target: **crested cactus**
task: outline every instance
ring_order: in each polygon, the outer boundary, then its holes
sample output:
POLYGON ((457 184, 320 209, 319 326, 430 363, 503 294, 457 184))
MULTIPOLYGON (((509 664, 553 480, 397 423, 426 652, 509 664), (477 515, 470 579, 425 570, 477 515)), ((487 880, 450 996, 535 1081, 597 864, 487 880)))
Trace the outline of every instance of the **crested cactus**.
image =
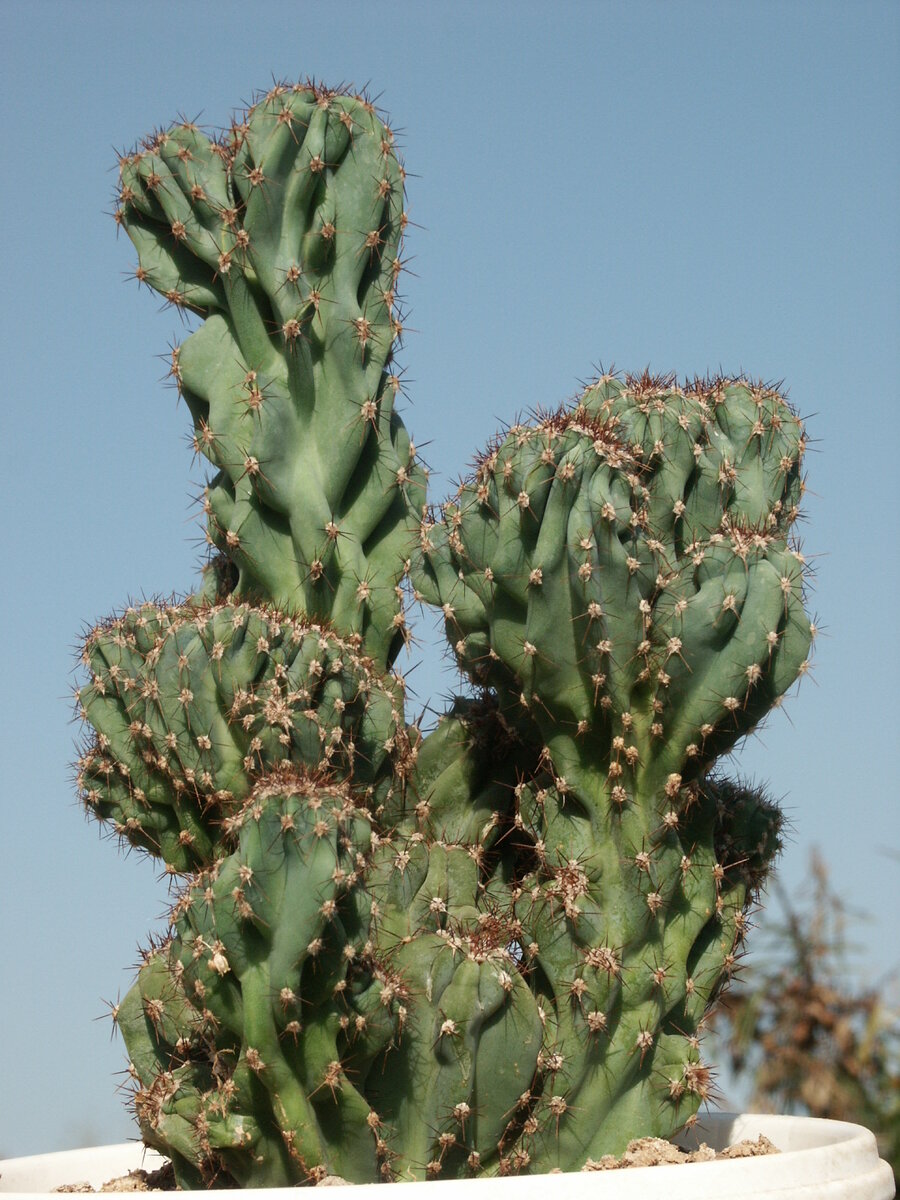
POLYGON ((389 130, 366 99, 310 84, 272 88, 220 142, 182 123, 121 158, 118 219, 139 251, 136 277, 203 322, 173 353, 172 372, 194 418, 195 446, 216 467, 203 502, 213 558, 200 586, 183 604, 146 604, 100 624, 86 638, 80 710, 95 731, 79 762, 85 807, 127 842, 160 860, 179 883, 166 937, 151 947, 115 1017, 128 1047, 136 1113, 144 1140, 170 1156, 182 1187, 295 1185, 336 1174, 355 1182, 589 1168, 639 1134, 667 1135, 692 1121, 711 1088, 699 1045, 706 1015, 739 958, 749 908, 779 846, 781 814, 762 792, 722 779, 715 762, 762 719, 804 669, 814 629, 804 611, 804 562, 791 537, 802 489, 803 426, 777 391, 744 380, 598 379, 573 404, 502 432, 453 499, 435 513, 425 504, 425 473, 393 407, 404 177, 389 130), (449 641, 472 687, 426 736, 405 723, 403 681, 391 668, 408 635, 402 602, 407 579, 417 599, 442 609, 449 641))

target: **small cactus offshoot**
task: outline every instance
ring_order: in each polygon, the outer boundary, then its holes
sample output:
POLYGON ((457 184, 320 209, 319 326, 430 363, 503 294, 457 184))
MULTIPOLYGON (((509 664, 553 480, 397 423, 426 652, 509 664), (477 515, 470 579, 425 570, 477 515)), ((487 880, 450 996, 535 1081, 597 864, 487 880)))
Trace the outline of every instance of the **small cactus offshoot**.
POLYGON ((135 277, 202 322, 172 354, 172 373, 194 419, 194 446, 216 469, 203 498, 211 560, 196 591, 182 604, 144 603, 98 625, 86 639, 79 710, 94 729, 78 763, 85 807, 123 840, 161 861, 178 889, 165 936, 147 951, 132 988, 113 1012, 129 1052, 134 1107, 144 1141, 170 1157, 181 1187, 297 1186, 335 1174, 355 1183, 585 1169, 640 1135, 668 1136, 693 1121, 712 1088, 699 1046, 710 1008, 737 968, 752 904, 779 848, 782 816, 762 791, 723 778, 716 761, 756 726, 804 670, 815 630, 804 609, 806 566, 792 535, 802 491, 803 426, 778 390, 742 379, 600 378, 570 404, 503 430, 450 502, 428 508, 425 471, 395 410, 404 175, 390 130, 367 98, 308 83, 273 87, 219 141, 181 123, 121 158, 117 218, 139 252, 135 277), (407 721, 395 657, 408 638, 404 590, 439 610, 468 688, 425 736, 407 721))

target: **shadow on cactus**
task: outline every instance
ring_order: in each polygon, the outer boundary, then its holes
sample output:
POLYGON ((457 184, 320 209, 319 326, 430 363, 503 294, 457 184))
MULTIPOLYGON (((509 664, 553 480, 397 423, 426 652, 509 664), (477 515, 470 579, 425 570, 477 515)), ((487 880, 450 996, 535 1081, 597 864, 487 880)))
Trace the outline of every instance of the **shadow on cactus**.
POLYGON ((802 490, 803 427, 778 391, 746 381, 602 377, 570 405, 503 431, 450 503, 428 509, 425 473, 395 409, 404 176, 390 131, 367 99, 310 83, 272 89, 218 142, 187 123, 158 134, 122 160, 117 218, 139 251, 137 278, 203 321, 173 353, 172 371, 194 417, 195 445, 215 467, 203 504, 214 557, 198 591, 182 604, 146 604, 100 624, 86 640, 80 706, 94 732, 79 761, 85 806, 125 841, 160 859, 179 888, 165 939, 151 947, 115 1017, 126 1044, 142 1138, 172 1158, 181 1187, 298 1185, 335 1174, 353 1182, 587 1169, 638 1135, 667 1136, 692 1121, 712 1086, 699 1049, 705 1018, 739 958, 749 910, 778 849, 782 816, 761 792, 722 779, 715 762, 758 723, 804 670, 814 630, 803 609, 804 562, 790 538, 802 490), (426 736, 406 722, 395 657, 407 638, 403 591, 439 609, 469 688, 426 736))

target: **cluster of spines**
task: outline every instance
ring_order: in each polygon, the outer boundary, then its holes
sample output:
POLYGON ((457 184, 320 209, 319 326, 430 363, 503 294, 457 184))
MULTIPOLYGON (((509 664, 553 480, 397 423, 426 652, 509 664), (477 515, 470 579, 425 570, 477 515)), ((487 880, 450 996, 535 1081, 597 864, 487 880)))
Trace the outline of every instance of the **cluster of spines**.
POLYGON ((260 778, 291 764, 326 770, 335 778, 350 778, 373 806, 390 802, 392 788, 401 785, 414 752, 403 722, 403 681, 378 671, 362 652, 360 637, 341 638, 327 627, 245 604, 160 606, 148 603, 92 630, 82 652, 91 680, 77 692, 79 712, 96 730, 79 759, 79 787, 88 810, 133 844, 164 858, 170 870, 190 870, 210 862, 233 817, 260 778))

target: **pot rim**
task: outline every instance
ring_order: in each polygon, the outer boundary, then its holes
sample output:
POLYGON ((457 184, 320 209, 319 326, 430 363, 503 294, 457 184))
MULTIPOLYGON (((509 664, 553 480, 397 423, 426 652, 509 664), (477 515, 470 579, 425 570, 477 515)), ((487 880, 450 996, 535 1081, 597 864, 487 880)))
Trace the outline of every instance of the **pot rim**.
MULTIPOLYGON (((692 1149, 704 1141, 715 1149, 762 1134, 780 1148, 777 1155, 631 1168, 614 1171, 553 1173, 554 1200, 572 1200, 590 1195, 626 1200, 693 1200, 705 1196, 718 1198, 769 1196, 776 1200, 806 1197, 810 1200, 827 1200, 857 1197, 861 1200, 890 1200, 895 1195, 891 1167, 879 1159, 874 1135, 860 1125, 828 1119, 755 1113, 708 1113, 701 1117, 694 1128, 673 1139, 682 1147, 692 1149)), ((50 1188, 87 1179, 94 1186, 134 1168, 156 1169, 166 1159, 137 1141, 50 1153, 0 1161, 0 1195, 53 1198, 53 1192, 28 1190, 28 1185, 50 1188)), ((492 1189, 494 1200, 546 1200, 547 1175, 520 1176, 464 1180, 409 1181, 402 1184, 407 1200, 452 1200, 450 1189, 492 1189)), ((385 1183, 337 1185, 329 1191, 331 1200, 365 1200, 384 1200, 385 1183)), ((296 1195, 297 1188, 242 1189, 266 1195, 267 1200, 283 1200, 296 1195)), ((178 1192, 184 1200, 210 1200, 208 1191, 178 1192)))

